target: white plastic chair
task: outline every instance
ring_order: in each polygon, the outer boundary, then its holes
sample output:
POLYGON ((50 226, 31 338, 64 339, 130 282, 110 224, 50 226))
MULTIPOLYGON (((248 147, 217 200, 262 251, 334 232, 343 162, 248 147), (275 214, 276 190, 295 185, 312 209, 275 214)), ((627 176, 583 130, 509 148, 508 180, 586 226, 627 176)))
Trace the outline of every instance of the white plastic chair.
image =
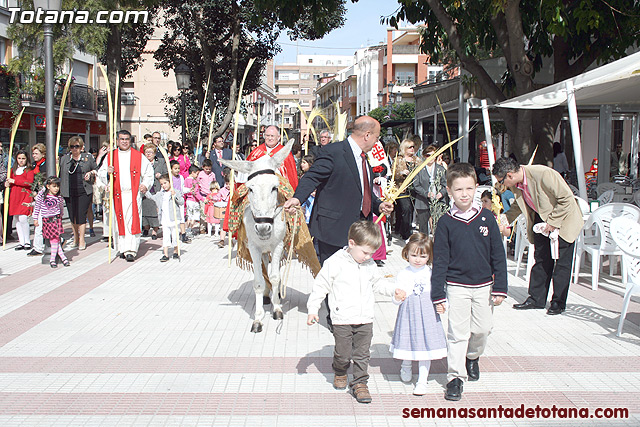
POLYGON ((630 219, 621 217, 615 218, 611 221, 611 234, 613 239, 623 253, 622 257, 627 270, 627 279, 622 282, 626 287, 620 319, 616 335, 621 336, 623 325, 627 313, 630 300, 632 295, 636 294, 640 294, 640 224, 630 219))
POLYGON ((615 190, 607 190, 602 193, 598 198, 599 204, 600 206, 605 205, 612 202, 614 198, 615 194, 615 190))
POLYGON ((590 212, 590 206, 588 202, 580 197, 576 196, 574 196, 580 208, 583 215, 588 215, 590 212))
MULTIPOLYGON (((620 217, 627 218, 636 222, 640 221, 640 208, 624 203, 610 203, 600 207, 591 214, 587 220, 579 237, 576 242, 576 253, 573 271, 574 279, 575 284, 578 280, 582 255, 585 251, 591 256, 592 268, 592 290, 597 290, 599 281, 600 259, 603 256, 609 256, 609 273, 613 275, 613 269, 614 263, 612 259, 613 256, 622 255, 622 253, 613 240, 610 231, 610 224, 613 219, 620 217)), ((622 275, 624 281, 626 274, 624 262, 622 262, 622 275)))
POLYGON ((607 191, 612 190, 616 193, 623 193, 624 191, 622 186, 616 183, 610 182, 605 182, 607 183, 598 184, 596 188, 596 192, 598 197, 600 197, 603 193, 607 191))
POLYGON ((516 231, 516 237, 515 250, 514 254, 516 263, 516 270, 515 275, 518 276, 520 270, 521 264, 525 249, 527 249, 527 268, 525 276, 525 280, 529 280, 530 273, 534 260, 534 245, 528 241, 527 226, 526 218, 521 213, 518 217, 515 223, 516 231))

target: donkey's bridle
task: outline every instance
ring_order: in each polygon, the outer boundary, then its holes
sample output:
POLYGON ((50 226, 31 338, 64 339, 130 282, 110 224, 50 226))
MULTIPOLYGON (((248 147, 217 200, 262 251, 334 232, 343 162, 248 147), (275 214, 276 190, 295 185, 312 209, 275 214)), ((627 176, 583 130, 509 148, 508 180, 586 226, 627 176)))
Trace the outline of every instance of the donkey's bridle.
MULTIPOLYGON (((264 170, 259 170, 249 175, 247 181, 248 181, 259 175, 267 174, 274 175, 276 174, 274 170, 268 169, 262 169, 264 170)), ((273 224, 274 222, 274 217, 255 217, 252 211, 253 220, 254 218, 255 223, 260 224, 264 223, 273 224)))
POLYGON ((274 170, 268 169, 262 169, 264 170, 259 170, 249 175, 247 181, 248 181, 259 175, 265 174, 269 174, 274 175, 276 174, 274 170))

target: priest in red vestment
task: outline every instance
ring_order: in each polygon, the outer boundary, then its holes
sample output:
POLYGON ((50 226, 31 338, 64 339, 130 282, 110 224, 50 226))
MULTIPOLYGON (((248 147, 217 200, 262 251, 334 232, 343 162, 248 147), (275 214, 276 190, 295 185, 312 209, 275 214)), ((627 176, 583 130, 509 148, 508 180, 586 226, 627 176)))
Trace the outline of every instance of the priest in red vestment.
MULTIPOLYGON (((265 130, 264 135, 265 143, 260 145, 250 153, 247 159, 249 161, 254 161, 266 154, 272 156, 281 149, 285 147, 280 144, 280 135, 278 127, 272 125, 265 130)), ((298 182, 298 177, 296 164, 292 154, 290 153, 285 160, 279 169, 279 173, 284 177, 287 178, 294 190, 297 188, 298 182)))
POLYGON ((125 130, 120 130, 117 135, 117 148, 113 154, 113 165, 108 161, 104 162, 98 174, 103 183, 108 186, 108 179, 114 178, 113 194, 115 234, 116 247, 121 257, 132 263, 137 255, 141 235, 142 207, 142 195, 153 185, 154 179, 153 165, 138 151, 131 148, 131 134, 125 130))

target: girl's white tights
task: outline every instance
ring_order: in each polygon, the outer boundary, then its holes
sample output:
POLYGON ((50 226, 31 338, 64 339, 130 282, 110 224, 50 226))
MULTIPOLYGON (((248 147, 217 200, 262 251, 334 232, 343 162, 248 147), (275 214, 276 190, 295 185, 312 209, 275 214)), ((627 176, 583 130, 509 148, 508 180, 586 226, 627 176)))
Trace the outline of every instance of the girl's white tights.
POLYGON ((17 231, 18 236, 20 245, 25 245, 30 244, 30 228, 27 215, 15 215, 14 218, 18 220, 15 226, 17 231))
MULTIPOLYGON (((429 374, 431 361, 429 360, 422 361, 418 361, 419 370, 418 373, 418 383, 427 383, 427 379, 429 374)), ((412 361, 408 360, 402 360, 402 368, 411 369, 412 365, 412 361)))

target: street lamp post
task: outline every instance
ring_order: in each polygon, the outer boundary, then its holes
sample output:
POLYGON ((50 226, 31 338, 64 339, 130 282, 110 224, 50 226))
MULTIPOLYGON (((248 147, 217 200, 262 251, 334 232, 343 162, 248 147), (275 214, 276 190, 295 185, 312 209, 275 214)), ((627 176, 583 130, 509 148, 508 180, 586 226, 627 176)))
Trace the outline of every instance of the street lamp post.
MULTIPOLYGON (((394 84, 392 81, 387 84, 387 89, 388 101, 386 105, 388 113, 389 119, 391 119, 392 106, 395 104, 400 104, 402 101, 402 95, 400 92, 396 93, 393 92, 394 84)), ((382 91, 377 94, 379 106, 383 103, 385 94, 382 91)), ((393 134, 390 126, 387 131, 388 136, 389 135, 393 134)))
MULTIPOLYGON (((53 51, 53 25, 45 21, 43 24, 44 38, 45 88, 45 98, 46 148, 50 160, 46 162, 46 170, 47 176, 56 176, 55 153, 55 132, 54 128, 55 124, 54 101, 54 74, 53 51)), ((34 10, 41 9, 45 11, 61 11, 61 0, 34 0, 34 10)), ((64 105, 59 105, 62 110, 64 105)))
POLYGON ((186 98, 185 91, 189 89, 190 85, 190 77, 191 71, 189 67, 184 63, 180 63, 175 69, 174 71, 176 78, 177 89, 181 91, 182 115, 182 144, 186 144, 186 98))

